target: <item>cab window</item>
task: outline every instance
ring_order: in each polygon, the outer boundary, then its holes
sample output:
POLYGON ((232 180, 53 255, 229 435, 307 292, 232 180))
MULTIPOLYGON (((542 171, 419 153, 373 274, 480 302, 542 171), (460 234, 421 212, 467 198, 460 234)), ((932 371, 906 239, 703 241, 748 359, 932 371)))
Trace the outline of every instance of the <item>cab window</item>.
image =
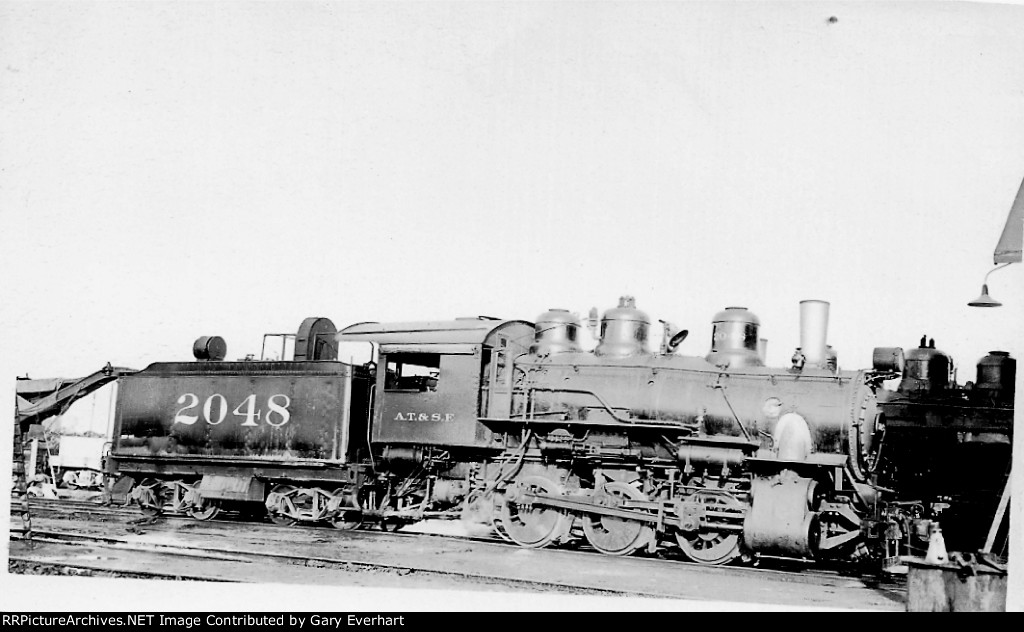
POLYGON ((421 392, 436 391, 440 375, 440 354, 389 354, 386 359, 385 391, 408 391, 421 392))

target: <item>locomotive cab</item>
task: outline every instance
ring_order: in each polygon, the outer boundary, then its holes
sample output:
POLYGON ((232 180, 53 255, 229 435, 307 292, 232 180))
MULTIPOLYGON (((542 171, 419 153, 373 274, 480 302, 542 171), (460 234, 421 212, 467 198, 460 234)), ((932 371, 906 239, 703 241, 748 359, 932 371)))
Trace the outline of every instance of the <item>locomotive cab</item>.
POLYGON ((474 449, 493 449, 493 434, 477 420, 496 411, 507 412, 511 396, 513 359, 527 351, 533 339, 533 324, 523 321, 507 321, 484 317, 446 321, 407 323, 360 323, 344 329, 336 336, 337 343, 372 342, 377 348, 374 417, 371 438, 373 445, 388 453, 413 455, 406 448, 436 447, 474 449))

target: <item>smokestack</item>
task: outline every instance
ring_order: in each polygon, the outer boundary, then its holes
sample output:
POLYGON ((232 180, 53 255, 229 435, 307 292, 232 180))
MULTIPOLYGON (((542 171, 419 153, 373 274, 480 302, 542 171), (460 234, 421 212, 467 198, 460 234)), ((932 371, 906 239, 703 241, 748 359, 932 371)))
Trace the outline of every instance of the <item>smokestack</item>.
POLYGON ((826 354, 829 308, 830 304, 826 301, 816 300, 805 300, 800 302, 800 331, 801 349, 808 365, 815 367, 824 367, 827 361, 826 354))

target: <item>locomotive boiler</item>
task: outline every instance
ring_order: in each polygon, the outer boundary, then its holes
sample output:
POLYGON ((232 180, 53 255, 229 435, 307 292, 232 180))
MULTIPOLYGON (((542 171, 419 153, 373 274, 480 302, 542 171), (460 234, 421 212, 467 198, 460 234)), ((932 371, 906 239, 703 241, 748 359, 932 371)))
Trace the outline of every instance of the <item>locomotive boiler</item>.
POLYGON ((480 488, 480 496, 492 495, 498 507, 495 523, 500 533, 525 546, 543 546, 567 537, 577 521, 590 545, 608 554, 627 554, 644 547, 655 548, 660 536, 670 536, 689 559, 705 563, 725 563, 746 553, 805 557, 849 555, 864 545, 865 519, 877 498, 865 474, 878 413, 874 377, 862 371, 838 372, 825 340, 828 303, 806 300, 802 305, 802 345, 792 367, 781 369, 766 367, 759 352, 759 319, 745 308, 729 307, 715 315, 711 348, 705 357, 680 356, 672 353, 679 340, 667 339, 660 354, 647 350, 650 319, 627 297, 617 307, 604 313, 599 343, 592 352, 583 351, 577 341, 581 325, 564 311, 551 311, 539 317, 531 350, 514 363, 512 405, 507 417, 482 419, 509 445, 497 462, 498 480, 480 488), (518 473, 508 474, 514 462, 518 473))

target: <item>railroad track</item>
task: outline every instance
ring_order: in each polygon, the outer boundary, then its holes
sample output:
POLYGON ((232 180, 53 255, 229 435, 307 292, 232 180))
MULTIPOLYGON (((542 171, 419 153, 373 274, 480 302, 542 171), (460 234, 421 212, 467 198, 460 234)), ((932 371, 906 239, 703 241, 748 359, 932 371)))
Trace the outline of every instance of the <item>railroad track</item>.
MULTIPOLYGON (((67 546, 89 546, 237 562, 305 565, 318 564, 323 568, 381 571, 400 575, 445 576, 478 583, 487 582, 544 592, 558 590, 584 594, 623 595, 653 597, 678 597, 678 590, 636 590, 578 581, 554 581, 493 571, 453 570, 433 564, 419 565, 402 562, 383 562, 329 554, 253 552, 227 542, 238 529, 239 522, 229 514, 214 520, 200 522, 186 516, 145 517, 136 508, 104 505, 88 501, 33 499, 31 505, 38 522, 43 520, 33 534, 35 541, 57 543, 67 546), (136 535, 143 529, 149 532, 188 533, 226 541, 224 546, 140 542, 136 535), (117 535, 108 527, 112 521, 121 521, 129 535, 117 535), (68 519, 77 521, 74 529, 61 528, 68 519), (99 523, 86 528, 83 518, 99 523)), ((903 599, 906 584, 899 578, 853 575, 842 569, 824 569, 789 560, 764 560, 760 567, 709 566, 673 558, 670 551, 668 556, 616 558, 610 565, 634 570, 641 574, 656 574, 677 569, 731 581, 780 582, 840 590, 855 589, 874 590, 892 602, 903 599)), ((505 556, 518 551, 544 556, 547 564, 561 566, 583 559, 609 568, 609 556, 584 548, 550 548, 539 551, 529 551, 496 537, 421 533, 414 524, 408 532, 358 531, 340 531, 328 526, 287 527, 250 521, 245 523, 258 530, 259 536, 251 543, 262 548, 276 545, 282 541, 306 541, 317 550, 332 549, 332 544, 387 546, 393 543, 408 543, 427 538, 437 541, 466 543, 479 552, 488 551, 505 556)), ((187 576, 176 572, 162 574, 191 579, 219 579, 201 575, 187 576)))
MULTIPOLYGON (((630 559, 654 561, 705 569, 727 569, 731 571, 749 571, 760 574, 773 573, 813 579, 842 577, 862 579, 870 575, 850 572, 849 568, 823 568, 819 566, 811 566, 812 562, 785 558, 764 557, 757 567, 707 565, 672 557, 674 551, 669 547, 667 555, 661 554, 655 557, 631 556, 630 559)), ((150 520, 133 506, 107 505, 91 501, 52 499, 32 499, 30 503, 32 510, 73 517, 85 512, 99 516, 123 517, 130 522, 150 520)), ((494 534, 486 535, 476 535, 441 533, 422 529, 415 524, 401 531, 384 531, 366 528, 348 532, 373 537, 409 538, 424 537, 457 539, 515 549, 521 548, 494 534)), ((276 525, 272 527, 268 520, 256 521, 244 518, 230 511, 226 511, 216 518, 198 523, 208 525, 260 524, 277 530, 294 530, 305 533, 311 529, 325 533, 339 533, 334 527, 321 524, 309 524, 292 527, 276 525)), ((577 540, 576 545, 566 548, 552 547, 544 550, 554 553, 578 554, 609 557, 592 549, 582 540, 577 540)), ((196 520, 186 515, 162 514, 160 520, 178 521, 188 524, 197 524, 196 520)), ((885 576, 874 581, 889 583, 896 588, 904 583, 899 576, 885 576)), ((451 524, 456 521, 434 521, 451 524)))
MULTIPOLYGON (((555 582, 425 568, 408 564, 394 564, 328 556, 293 555, 248 551, 232 548, 175 544, 141 544, 117 537, 92 535, 47 529, 33 532, 33 541, 75 546, 152 553, 197 559, 261 564, 268 561, 322 569, 337 569, 349 571, 383 571, 405 576, 414 573, 430 577, 452 577, 477 583, 493 583, 542 592, 568 592, 574 594, 644 597, 669 597, 673 595, 611 589, 580 583, 555 582)), ((222 581, 246 581, 242 580, 229 580, 214 574, 200 572, 185 574, 174 571, 134 571, 129 572, 130 576, 181 580, 222 581)), ((30 556, 10 555, 12 561, 30 564, 38 562, 30 556)), ((86 563, 74 564, 59 564, 86 570, 103 570, 86 563)), ((23 535, 17 534, 13 539, 22 539, 23 535)))

